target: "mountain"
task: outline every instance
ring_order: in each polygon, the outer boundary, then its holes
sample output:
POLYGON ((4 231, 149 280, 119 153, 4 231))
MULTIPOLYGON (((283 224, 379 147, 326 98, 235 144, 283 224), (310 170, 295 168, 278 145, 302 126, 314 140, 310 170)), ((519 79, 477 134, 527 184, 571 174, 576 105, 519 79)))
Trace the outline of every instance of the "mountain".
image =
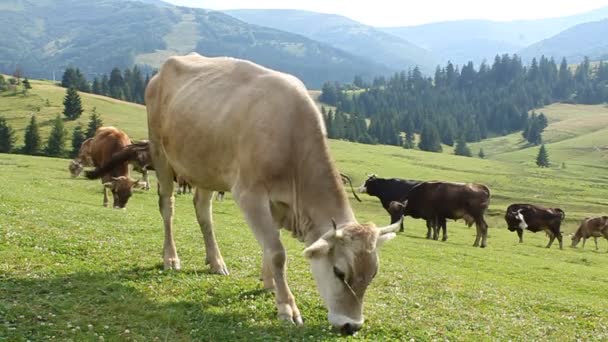
POLYGON ((299 10, 286 10, 273 9, 269 10, 232 10, 223 12, 249 23, 273 28, 302 35, 315 40, 326 43, 353 54, 381 63, 394 70, 404 70, 418 65, 425 73, 431 73, 440 61, 430 52, 394 35, 389 34, 380 30, 339 15, 319 13, 299 10))
POLYGON ((108 72, 114 67, 125 68, 135 63, 157 67, 170 55, 187 53, 195 51, 208 56, 224 55, 253 60, 262 65, 296 75, 310 87, 318 87, 326 80, 351 81, 356 74, 366 77, 390 73, 389 68, 330 46, 299 35, 246 23, 220 12, 174 6, 158 0, 131 1, 111 0, 3 0, 0 4, 0 60, 0 72, 12 73, 18 65, 28 77, 51 78, 54 72, 59 76, 68 65, 78 67, 89 77, 108 72))
POLYGON ((461 65, 471 60, 478 64, 485 59, 491 62, 496 54, 509 53, 514 53, 532 44, 555 35, 573 26, 583 23, 600 20, 608 17, 608 7, 603 7, 586 13, 565 17, 534 20, 522 20, 502 22, 483 20, 466 20, 441 22, 415 26, 381 28, 386 32, 400 37, 429 50, 444 60, 449 60, 461 65))
POLYGON ((544 55, 548 57, 554 57, 557 62, 565 57, 569 63, 577 63, 582 61, 585 56, 589 57, 591 60, 608 59, 608 18, 604 20, 586 23, 575 26, 560 33, 550 38, 543 40, 524 49, 519 52, 524 60, 530 60, 534 57, 544 55))

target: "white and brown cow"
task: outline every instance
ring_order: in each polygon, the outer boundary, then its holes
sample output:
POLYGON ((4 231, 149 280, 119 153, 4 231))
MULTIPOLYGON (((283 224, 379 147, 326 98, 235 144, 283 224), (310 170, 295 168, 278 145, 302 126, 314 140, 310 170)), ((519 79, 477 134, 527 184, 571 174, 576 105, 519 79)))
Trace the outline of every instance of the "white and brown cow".
POLYGON ((93 138, 87 138, 82 144, 79 150, 77 157, 70 161, 69 168, 70 173, 73 178, 78 177, 84 168, 85 167, 93 166, 93 162, 91 158, 91 149, 93 138))
POLYGON ((597 238, 604 236, 608 241, 608 216, 599 216, 601 217, 586 218, 582 221, 579 227, 572 237, 572 247, 576 247, 580 240, 584 240, 582 245, 584 249, 586 240, 591 237, 595 238, 594 239, 596 250, 599 250, 598 245, 597 238))
POLYGON ((229 58, 209 58, 193 54, 186 56, 169 58, 150 82, 146 90, 145 102, 147 106, 150 144, 159 184, 159 205, 165 228, 164 268, 181 268, 173 237, 172 217, 174 212, 173 179, 176 174, 186 177, 196 189, 194 197, 196 213, 204 237, 208 263, 214 273, 229 274, 216 242, 212 225, 211 200, 213 191, 230 191, 263 250, 262 278, 266 287, 274 287, 279 318, 302 324, 302 318, 286 279, 286 253, 280 239, 279 228, 285 228, 306 245, 304 254, 309 260, 318 289, 329 311, 328 318, 332 325, 343 333, 352 334, 363 325, 363 295, 378 270, 377 246, 395 236, 393 232, 400 224, 383 228, 358 223, 348 201, 338 172, 329 154, 322 117, 303 84, 295 77, 265 68, 247 61, 229 58))

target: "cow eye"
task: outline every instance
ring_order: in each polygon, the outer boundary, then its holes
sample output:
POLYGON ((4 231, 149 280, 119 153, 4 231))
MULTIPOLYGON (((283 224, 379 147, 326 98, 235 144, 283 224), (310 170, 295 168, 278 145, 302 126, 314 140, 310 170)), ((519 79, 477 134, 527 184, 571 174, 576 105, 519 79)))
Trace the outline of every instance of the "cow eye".
POLYGON ((334 274, 339 280, 344 281, 345 279, 345 273, 336 267, 334 265, 333 270, 334 274))

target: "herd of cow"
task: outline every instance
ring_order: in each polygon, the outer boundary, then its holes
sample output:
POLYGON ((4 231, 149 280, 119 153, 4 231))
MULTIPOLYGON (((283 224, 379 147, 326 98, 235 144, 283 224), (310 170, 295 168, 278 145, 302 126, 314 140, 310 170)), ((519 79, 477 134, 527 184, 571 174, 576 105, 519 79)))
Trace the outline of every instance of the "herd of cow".
MULTIPOLYGON (((229 58, 210 58, 193 54, 186 56, 169 58, 150 82, 146 90, 149 141, 132 142, 125 133, 113 127, 101 127, 94 137, 84 143, 78 156, 69 166, 72 176, 77 176, 87 165, 95 168, 85 173, 88 178, 102 178, 104 205, 108 206, 107 189, 111 191, 114 208, 125 208, 135 186, 149 189, 147 170, 155 170, 158 181, 159 208, 165 229, 164 268, 180 269, 181 265, 173 238, 174 182, 178 182, 182 191, 192 184, 196 214, 205 241, 206 259, 213 273, 228 275, 228 270, 216 242, 211 215, 212 193, 230 191, 262 249, 262 279, 265 287, 275 289, 278 317, 301 325, 303 321, 286 280, 286 256, 278 230, 282 227, 307 246, 303 253, 309 260, 315 281, 328 310, 328 319, 335 328, 345 334, 354 334, 363 324, 362 304, 364 292, 378 271, 377 248, 394 237, 398 229, 403 230, 403 217, 409 216, 426 220, 427 238, 438 240, 440 229, 447 240, 447 219, 463 219, 469 227, 475 224, 477 231, 474 246, 486 247, 488 226, 484 217, 490 201, 490 190, 485 185, 442 182, 425 182, 369 176, 359 191, 379 198, 391 218, 391 224, 383 228, 357 222, 342 184, 350 178, 338 172, 330 156, 322 117, 302 83, 295 77, 268 69, 247 61, 229 58), (129 164, 144 175, 140 182, 129 177, 129 164)), ((509 231, 516 231, 522 243, 524 230, 548 232, 550 247, 556 237, 562 249, 561 224, 565 217, 564 211, 528 204, 513 204, 507 208, 505 218, 509 231)), ((608 237, 608 216, 585 219, 571 240, 573 245, 592 237, 608 237)))

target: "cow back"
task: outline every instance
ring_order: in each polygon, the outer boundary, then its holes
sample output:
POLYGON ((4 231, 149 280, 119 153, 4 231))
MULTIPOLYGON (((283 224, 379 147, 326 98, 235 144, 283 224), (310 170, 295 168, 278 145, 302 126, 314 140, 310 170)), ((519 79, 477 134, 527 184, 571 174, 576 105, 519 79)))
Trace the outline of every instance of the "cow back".
MULTIPOLYGON (((97 131, 91 143, 90 150, 92 162, 95 167, 101 167, 111 160, 112 156, 116 153, 122 151, 127 146, 131 144, 131 142, 127 134, 114 127, 100 127, 97 131)), ((117 166, 108 174, 113 177, 126 176, 128 175, 128 165, 126 162, 117 166)))

